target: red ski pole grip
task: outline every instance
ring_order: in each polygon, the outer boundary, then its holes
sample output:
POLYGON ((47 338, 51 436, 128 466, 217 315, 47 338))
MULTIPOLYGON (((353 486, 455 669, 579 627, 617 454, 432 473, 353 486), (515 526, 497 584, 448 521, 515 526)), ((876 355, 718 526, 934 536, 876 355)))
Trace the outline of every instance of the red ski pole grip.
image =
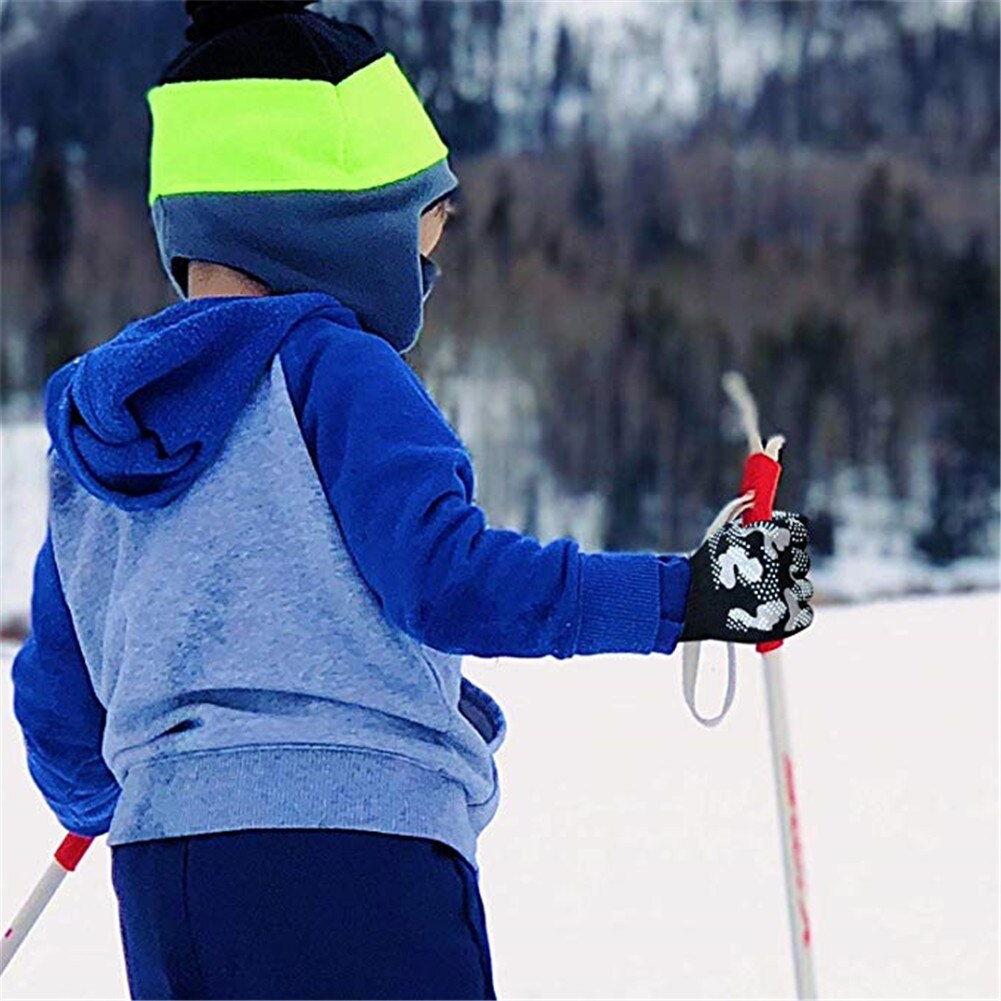
MULTIPOLYGON (((754 500, 752 506, 743 516, 745 525, 751 522, 771 519, 781 471, 781 463, 762 452, 756 452, 749 455, 745 463, 741 489, 742 494, 754 490, 754 500)), ((782 646, 782 641, 769 641, 757 645, 758 652, 763 654, 782 646)))
POLYGON ((55 860, 65 869, 70 872, 74 871, 79 862, 92 843, 93 838, 68 833, 63 840, 54 854, 55 860))
POLYGON ((755 495, 752 507, 743 515, 745 524, 755 521, 766 520, 771 518, 779 480, 781 473, 781 465, 763 452, 749 454, 745 464, 741 488, 742 494, 753 490, 755 495))

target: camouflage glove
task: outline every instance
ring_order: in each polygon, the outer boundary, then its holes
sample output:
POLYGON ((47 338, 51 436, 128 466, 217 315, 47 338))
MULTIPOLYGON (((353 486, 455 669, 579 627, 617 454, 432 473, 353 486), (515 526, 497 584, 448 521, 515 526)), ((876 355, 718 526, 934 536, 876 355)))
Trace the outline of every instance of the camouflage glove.
POLYGON ((815 616, 809 602, 815 591, 807 576, 810 567, 808 521, 803 515, 775 511, 771 520, 742 525, 738 522, 728 522, 707 538, 691 557, 691 584, 681 641, 720 640, 738 643, 755 643, 784 639, 807 628, 815 616))

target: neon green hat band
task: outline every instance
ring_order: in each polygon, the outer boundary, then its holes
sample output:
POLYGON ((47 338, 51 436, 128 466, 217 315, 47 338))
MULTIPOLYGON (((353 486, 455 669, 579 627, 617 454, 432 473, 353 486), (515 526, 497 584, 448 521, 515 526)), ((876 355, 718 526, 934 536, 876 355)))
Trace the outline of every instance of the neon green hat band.
POLYGON ((417 96, 391 54, 386 54, 336 84, 314 80, 252 78, 168 83, 147 91, 153 122, 150 168, 149 204, 161 196, 180 194, 321 190, 348 192, 376 188, 409 177, 446 157, 449 153, 417 96))

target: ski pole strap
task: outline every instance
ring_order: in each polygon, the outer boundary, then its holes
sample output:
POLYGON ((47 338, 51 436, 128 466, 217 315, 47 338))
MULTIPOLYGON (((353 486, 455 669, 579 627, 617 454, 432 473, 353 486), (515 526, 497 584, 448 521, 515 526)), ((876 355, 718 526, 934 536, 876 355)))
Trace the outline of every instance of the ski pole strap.
POLYGON ((707 727, 713 727, 721 723, 731 708, 735 693, 736 681, 736 652, 734 643, 727 643, 727 686, 721 711, 715 717, 705 717, 700 714, 695 703, 695 696, 699 664, 701 642, 691 642, 683 645, 683 690, 685 701, 692 715, 698 722, 707 727))

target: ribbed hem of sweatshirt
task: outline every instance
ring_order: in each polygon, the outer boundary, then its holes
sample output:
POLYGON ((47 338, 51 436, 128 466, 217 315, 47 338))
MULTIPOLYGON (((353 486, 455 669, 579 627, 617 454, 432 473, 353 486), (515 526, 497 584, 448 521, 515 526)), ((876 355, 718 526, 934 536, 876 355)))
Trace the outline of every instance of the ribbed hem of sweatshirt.
POLYGON ((354 829, 432 839, 452 846, 476 868, 476 837, 463 787, 440 773, 392 755, 352 748, 307 744, 283 744, 233 748, 209 752, 186 752, 136 763, 128 769, 108 837, 109 846, 156 839, 255 828, 317 828, 354 829))
POLYGON ((593 654, 609 652, 626 652, 647 653, 652 652, 660 621, 661 591, 657 557, 647 553, 595 553, 581 555, 581 620, 575 652, 579 654, 593 654))
POLYGON ((691 567, 688 557, 677 555, 663 555, 658 557, 660 576, 660 612, 661 618, 654 646, 656 652, 667 654, 673 653, 676 647, 683 629, 691 580, 691 567))

